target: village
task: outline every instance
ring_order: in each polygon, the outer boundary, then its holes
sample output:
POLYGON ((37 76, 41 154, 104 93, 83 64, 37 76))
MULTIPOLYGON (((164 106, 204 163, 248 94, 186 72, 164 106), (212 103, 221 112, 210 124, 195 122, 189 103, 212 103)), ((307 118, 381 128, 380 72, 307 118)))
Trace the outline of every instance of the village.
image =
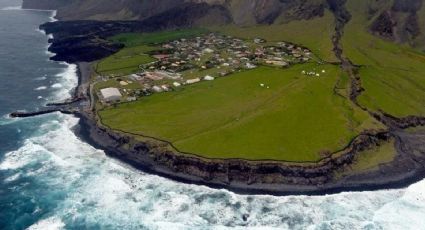
MULTIPOLYGON (((202 81, 213 81, 221 77, 225 77, 234 73, 254 69, 261 65, 266 66, 272 66, 278 68, 286 68, 292 65, 300 63, 304 63, 314 60, 314 56, 309 49, 287 42, 269 42, 261 38, 257 38, 250 40, 244 40, 228 36, 215 33, 212 33, 192 38, 185 38, 168 42, 160 45, 160 49, 147 53, 156 60, 139 66, 140 71, 126 76, 97 76, 97 82, 101 82, 97 88, 97 94, 103 104, 108 104, 116 102, 134 101, 141 97, 157 93, 172 91, 184 86, 198 83, 202 81)), ((309 76, 320 76, 319 73, 304 70, 302 74, 309 76)))

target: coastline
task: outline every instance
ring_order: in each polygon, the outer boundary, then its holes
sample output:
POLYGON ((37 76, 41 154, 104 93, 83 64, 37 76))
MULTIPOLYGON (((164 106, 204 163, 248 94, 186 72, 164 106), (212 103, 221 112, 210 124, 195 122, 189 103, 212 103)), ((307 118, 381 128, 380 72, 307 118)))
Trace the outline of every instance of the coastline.
MULTIPOLYGON (((338 157, 330 157, 315 165, 290 164, 279 162, 256 162, 238 159, 228 160, 214 160, 180 154, 175 154, 169 151, 158 150, 157 146, 134 140, 130 137, 113 131, 98 124, 91 109, 90 86, 91 66, 90 62, 72 61, 65 61, 70 64, 77 64, 78 84, 73 93, 73 98, 59 103, 54 103, 47 105, 46 109, 35 113, 17 113, 11 115, 16 117, 31 116, 58 111, 67 114, 73 114, 80 119, 79 126, 73 130, 81 139, 95 147, 104 150, 108 156, 116 158, 142 171, 161 176, 183 183, 203 185, 214 188, 225 189, 241 194, 301 195, 320 195, 350 191, 367 191, 397 188, 401 188, 425 178, 425 154, 420 156, 413 154, 411 147, 422 150, 420 145, 425 142, 425 132, 421 131, 415 134, 405 133, 403 129, 420 124, 424 125, 425 121, 414 117, 401 119, 384 116, 380 120, 389 123, 394 129, 384 133, 364 134, 357 143, 355 139, 347 148, 347 152, 338 157), (334 173, 350 165, 354 160, 355 154, 371 146, 379 145, 380 141, 386 140, 390 138, 395 138, 398 153, 393 162, 380 166, 374 171, 344 177, 343 179, 334 179, 334 173), (420 144, 404 146, 407 140, 412 137, 408 135, 418 135, 420 144)), ((75 53, 66 53, 67 49, 61 52, 62 57, 70 57, 69 60, 79 60, 75 53)), ((63 39, 63 33, 60 37, 54 36, 49 39, 50 44, 63 39)), ((54 31, 45 33, 56 35, 54 31)))

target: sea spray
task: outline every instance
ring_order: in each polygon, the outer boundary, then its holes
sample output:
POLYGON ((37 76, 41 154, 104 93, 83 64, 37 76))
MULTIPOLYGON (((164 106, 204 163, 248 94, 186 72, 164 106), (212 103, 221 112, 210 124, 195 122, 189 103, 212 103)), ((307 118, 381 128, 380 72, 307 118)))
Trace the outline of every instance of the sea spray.
POLYGON ((56 91, 52 97, 51 100, 57 100, 59 101, 67 99, 71 97, 72 97, 73 91, 77 85, 78 84, 77 65, 73 64, 63 63, 60 64, 65 66, 65 69, 60 73, 56 75, 55 76, 55 82, 57 83, 52 84, 51 88, 55 89, 56 91))

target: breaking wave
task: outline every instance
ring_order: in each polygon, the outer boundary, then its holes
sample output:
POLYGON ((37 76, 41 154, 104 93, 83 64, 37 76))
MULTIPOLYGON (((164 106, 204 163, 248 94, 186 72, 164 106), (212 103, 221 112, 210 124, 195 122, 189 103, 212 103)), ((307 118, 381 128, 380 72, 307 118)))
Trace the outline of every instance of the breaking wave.
POLYGON ((56 75, 55 76, 55 81, 57 82, 50 86, 55 90, 55 92, 53 96, 55 100, 64 100, 70 98, 72 95, 73 90, 76 86, 78 84, 77 67, 78 66, 74 64, 62 63, 61 64, 65 66, 65 69, 60 73, 56 75))
POLYGON ((0 8, 0 10, 22 10, 22 7, 20 6, 10 6, 6 7, 0 8))
POLYGON ((36 91, 46 90, 48 88, 45 86, 41 86, 34 89, 36 91))

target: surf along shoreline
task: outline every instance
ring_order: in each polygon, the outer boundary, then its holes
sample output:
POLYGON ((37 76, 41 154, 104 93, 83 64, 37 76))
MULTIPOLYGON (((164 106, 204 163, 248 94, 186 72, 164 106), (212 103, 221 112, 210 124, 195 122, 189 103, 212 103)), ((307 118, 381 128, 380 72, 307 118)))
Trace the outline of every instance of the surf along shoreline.
MULTIPOLYGON (((66 47, 69 32, 83 24, 96 28, 101 22, 57 22, 44 24, 39 28, 54 36, 48 41, 52 44, 48 49, 57 55, 51 58, 57 61, 61 60, 71 64, 77 64, 78 85, 74 91, 72 98, 63 102, 50 104, 46 108, 34 113, 13 112, 12 117, 28 117, 57 111, 68 114, 73 114, 80 119, 78 126, 74 128, 74 132, 83 140, 97 148, 103 149, 108 156, 118 159, 142 171, 161 176, 183 183, 202 185, 219 189, 226 189, 241 194, 301 195, 320 195, 351 191, 364 191, 395 188, 402 188, 423 179, 425 175, 425 155, 415 155, 412 151, 419 148, 425 139, 425 130, 414 133, 408 133, 394 126, 392 130, 381 132, 376 131, 361 134, 356 138, 341 152, 328 157, 316 163, 299 163, 268 161, 251 161, 240 159, 209 159, 167 150, 157 143, 138 141, 132 136, 112 130, 102 125, 97 119, 91 105, 92 100, 91 96, 90 78, 93 72, 91 62, 107 55, 115 49, 105 51, 105 46, 94 46, 88 48, 97 55, 91 56, 78 56, 78 50, 89 46, 83 41, 70 38, 73 48, 66 47), (397 153, 395 159, 390 163, 379 166, 376 170, 336 179, 334 173, 347 167, 355 160, 355 156, 361 151, 378 145, 391 139, 396 141, 397 153), (419 143, 413 143, 415 139, 420 139, 419 143)), ((425 124, 423 119, 405 118, 406 128, 425 124)), ((123 28, 116 28, 114 32, 121 32, 123 28)), ((116 27, 123 27, 122 22, 118 22, 116 27)), ((130 23, 130 27, 140 27, 130 23)), ((390 119, 386 115, 382 119, 390 119)))

